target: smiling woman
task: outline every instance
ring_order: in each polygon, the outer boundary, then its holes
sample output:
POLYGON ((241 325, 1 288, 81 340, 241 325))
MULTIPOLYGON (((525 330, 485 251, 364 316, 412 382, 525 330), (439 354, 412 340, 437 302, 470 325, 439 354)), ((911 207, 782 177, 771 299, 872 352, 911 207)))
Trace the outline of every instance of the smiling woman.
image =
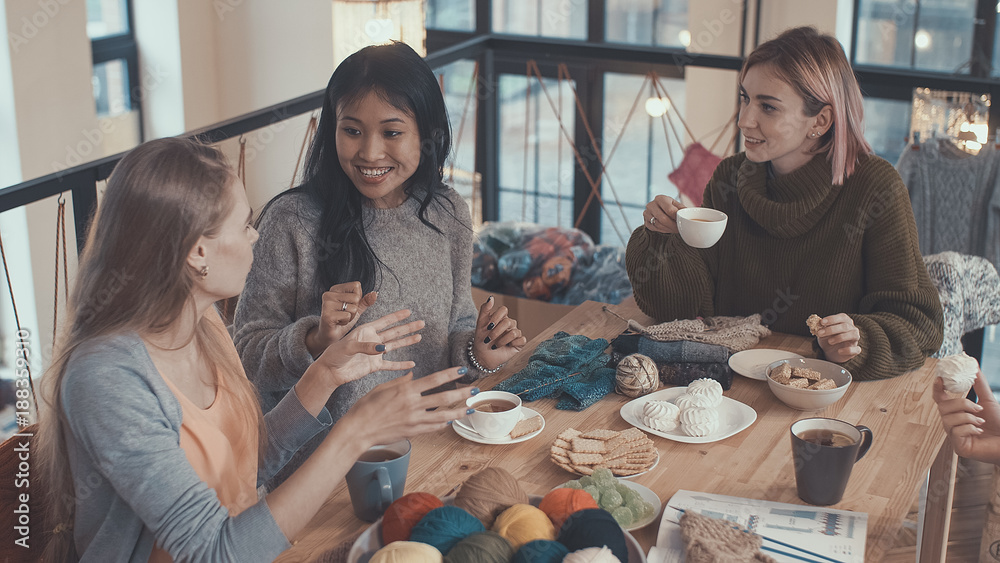
POLYGON ((814 347, 825 359, 844 365, 858 380, 892 377, 922 365, 926 355, 937 350, 943 338, 942 308, 921 258, 909 196, 898 174, 889 163, 874 155, 864 138, 862 98, 854 74, 838 41, 811 28, 795 28, 759 46, 746 60, 740 75, 740 114, 738 124, 745 140, 745 151, 721 162, 704 193, 704 205, 725 212, 729 218, 725 233, 714 247, 695 250, 677 237, 677 211, 684 206, 668 196, 658 196, 645 207, 645 225, 634 231, 627 249, 626 264, 637 302, 645 313, 661 321, 700 316, 761 314, 775 331, 811 336, 805 321, 812 313, 822 317, 814 347))
MULTIPOLYGON (((235 341, 249 377, 259 385, 265 410, 275 405, 321 352, 351 333, 354 325, 406 307, 424 324, 420 342, 402 353, 388 353, 390 359, 416 361, 414 376, 419 378, 450 365, 468 366, 468 380, 494 372, 527 342, 504 307, 495 307, 491 298, 477 311, 471 297, 472 223, 467 203, 442 181, 442 169, 451 147, 450 128, 441 89, 428 65, 408 45, 396 43, 365 48, 345 59, 332 75, 302 185, 275 198, 261 214, 256 259, 235 313, 235 341)), ((335 421, 378 383, 398 378, 399 372, 382 371, 339 387, 326 403, 335 421)), ((280 483, 322 438, 317 436, 271 484, 280 483)))

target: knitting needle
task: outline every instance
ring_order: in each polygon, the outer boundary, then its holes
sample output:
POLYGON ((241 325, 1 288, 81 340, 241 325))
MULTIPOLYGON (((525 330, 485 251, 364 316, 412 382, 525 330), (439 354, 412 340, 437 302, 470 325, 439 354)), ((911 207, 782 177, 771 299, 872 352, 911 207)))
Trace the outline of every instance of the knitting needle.
MULTIPOLYGON (((733 528, 746 533, 753 533, 759 536, 763 539, 811 555, 833 563, 844 563, 842 562, 818 553, 813 552, 803 548, 771 538, 762 534, 743 529, 737 526, 732 526, 733 528)), ((804 561, 810 561, 810 560, 790 554, 775 550, 766 546, 762 546, 762 549, 786 555, 800 559, 804 561)), ((682 513, 686 510, 669 505, 667 506, 682 513)))

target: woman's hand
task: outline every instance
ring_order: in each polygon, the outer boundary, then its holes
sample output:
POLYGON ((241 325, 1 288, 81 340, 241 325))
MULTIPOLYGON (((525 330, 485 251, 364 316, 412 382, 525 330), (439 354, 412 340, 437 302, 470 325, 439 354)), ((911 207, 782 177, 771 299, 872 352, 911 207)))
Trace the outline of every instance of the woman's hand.
POLYGON ((657 195, 646 207, 643 213, 644 224, 647 229, 654 232, 663 233, 670 233, 674 234, 678 233, 676 218, 677 212, 685 207, 681 202, 665 195, 657 195))
POLYGON ((474 335, 473 353, 480 364, 487 369, 493 369, 506 362, 523 348, 527 340, 517 328, 516 321, 507 316, 508 310, 505 306, 494 310, 495 300, 491 295, 480 308, 474 335))
POLYGON ((861 349, 859 345, 860 337, 860 332, 849 315, 841 313, 822 318, 820 322, 822 328, 815 333, 819 344, 823 350, 827 360, 836 363, 844 363, 861 353, 861 349))
POLYGON ((1000 408, 981 370, 977 375, 974 386, 978 399, 978 405, 963 397, 955 397, 946 392, 940 377, 935 377, 933 395, 938 407, 944 427, 956 453, 961 456, 1000 465, 1000 408))
POLYGON ((328 385, 335 387, 377 371, 395 371, 411 369, 416 365, 410 361, 388 361, 383 357, 383 353, 409 346, 421 341, 421 335, 415 333, 424 327, 424 322, 419 320, 396 326, 392 326, 410 317, 410 310, 401 310, 360 326, 329 346, 312 366, 318 366, 326 373, 328 385))
POLYGON ((376 302, 378 292, 372 292, 363 295, 360 282, 356 281, 336 285, 322 295, 322 299, 319 326, 308 333, 306 337, 306 346, 315 359, 329 346, 344 337, 355 325, 361 314, 376 302))
POLYGON ((437 372, 414 381, 412 373, 377 386, 357 402, 337 424, 347 424, 352 427, 351 435, 368 445, 385 444, 424 433, 444 429, 452 421, 469 413, 464 400, 478 393, 479 389, 467 387, 425 395, 421 394, 460 378, 468 369, 462 366, 437 372))

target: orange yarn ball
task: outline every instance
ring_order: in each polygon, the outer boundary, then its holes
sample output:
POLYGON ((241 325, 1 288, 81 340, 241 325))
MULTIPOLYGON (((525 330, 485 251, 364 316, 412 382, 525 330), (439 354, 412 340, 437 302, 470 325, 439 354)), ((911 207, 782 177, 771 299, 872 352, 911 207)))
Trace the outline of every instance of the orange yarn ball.
POLYGON ((405 541, 409 540, 412 528, 428 513, 432 510, 443 506, 442 501, 437 497, 428 493, 418 492, 404 495, 395 501, 386 509, 382 521, 382 537, 384 546, 396 541, 405 541))
POLYGON ((545 495, 539 505, 539 509, 543 511, 553 523, 556 530, 560 530, 563 524, 569 516, 578 511, 588 509, 599 508, 598 504, 589 493, 580 489, 561 488, 551 491, 545 495))

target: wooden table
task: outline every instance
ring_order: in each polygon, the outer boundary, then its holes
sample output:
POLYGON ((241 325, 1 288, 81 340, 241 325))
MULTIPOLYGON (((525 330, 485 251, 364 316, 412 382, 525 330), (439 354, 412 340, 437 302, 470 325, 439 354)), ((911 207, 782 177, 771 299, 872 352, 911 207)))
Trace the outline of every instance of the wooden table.
MULTIPOLYGON (((865 561, 879 561, 894 543, 902 522, 946 437, 930 392, 935 360, 928 360, 921 369, 887 381, 854 382, 844 398, 818 414, 870 427, 876 438, 867 456, 856 465, 844 498, 835 508, 869 513, 865 561)), ((656 492, 665 502, 679 489, 802 504, 796 494, 788 429, 795 420, 817 415, 788 408, 774 397, 765 383, 736 375, 728 396, 753 407, 759 416, 753 426, 730 438, 708 444, 683 444, 652 435, 661 458, 656 469, 633 480, 656 492)), ((522 443, 503 446, 477 444, 464 440, 451 430, 414 437, 406 492, 422 491, 441 496, 453 493, 468 477, 489 466, 502 467, 516 476, 527 493, 540 495, 574 477, 549 461, 548 450, 556 435, 568 427, 628 429, 618 410, 630 399, 612 394, 582 412, 555 410, 555 401, 547 398, 529 404, 545 417, 546 426, 540 436, 522 443)), ((368 525, 354 517, 345 485, 338 488, 290 549, 278 561, 312 561, 333 547, 358 535, 368 525)), ((585 302, 536 337, 501 372, 479 383, 486 390, 524 367, 533 348, 558 331, 610 339, 624 331, 627 324, 603 310, 602 303, 585 302)), ((759 343, 758 347, 783 349, 813 356, 809 338, 775 334, 759 343)), ((928 495, 928 512, 949 500, 947 490, 932 480, 928 495)), ((655 543, 658 526, 653 524, 633 533, 645 552, 655 543)), ((609 307, 622 316, 647 324, 652 322, 631 303, 609 307)))

